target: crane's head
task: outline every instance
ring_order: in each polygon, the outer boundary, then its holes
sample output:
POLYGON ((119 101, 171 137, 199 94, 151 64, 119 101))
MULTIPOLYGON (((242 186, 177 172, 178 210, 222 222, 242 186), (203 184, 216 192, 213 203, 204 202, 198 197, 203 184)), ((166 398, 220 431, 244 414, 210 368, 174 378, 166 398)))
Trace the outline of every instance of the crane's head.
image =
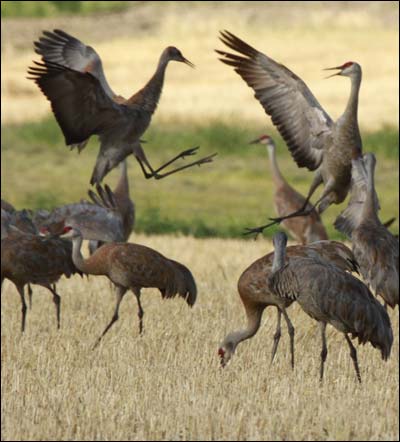
POLYGON ((221 344, 218 350, 218 355, 220 358, 220 362, 222 367, 224 368, 231 358, 235 351, 236 346, 233 339, 232 340, 233 335, 231 332, 224 340, 221 344))
POLYGON ((180 50, 173 46, 170 46, 165 49, 164 53, 168 61, 175 61, 182 62, 193 68, 195 67, 195 65, 185 58, 182 54, 180 50))
POLYGON ((60 236, 62 238, 73 239, 77 237, 81 236, 80 232, 76 229, 69 225, 64 226, 64 227, 60 236))
POLYGON ((338 75, 344 76, 348 76, 350 77, 356 75, 361 75, 361 67, 358 63, 350 61, 347 62, 340 66, 329 68, 323 69, 326 70, 338 70, 340 71, 325 78, 329 78, 338 75))
POLYGON ((269 135, 265 134, 262 135, 256 139, 248 143, 251 144, 259 144, 267 146, 268 150, 272 150, 272 152, 275 148, 275 144, 273 140, 269 135))

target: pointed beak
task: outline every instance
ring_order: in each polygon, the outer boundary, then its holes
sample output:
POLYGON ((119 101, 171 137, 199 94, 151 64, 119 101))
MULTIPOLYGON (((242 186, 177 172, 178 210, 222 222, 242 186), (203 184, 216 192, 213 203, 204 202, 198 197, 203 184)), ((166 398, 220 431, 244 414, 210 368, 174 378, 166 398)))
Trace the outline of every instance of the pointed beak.
POLYGON ((183 56, 182 62, 193 68, 195 68, 195 65, 185 58, 183 56))
POLYGON ((337 66, 339 67, 326 68, 322 70, 340 70, 340 71, 326 77, 324 78, 327 79, 337 75, 341 75, 342 67, 343 66, 337 66))
POLYGON ((249 145, 254 144, 258 144, 260 140, 259 139, 258 137, 257 139, 253 140, 248 143, 249 145))

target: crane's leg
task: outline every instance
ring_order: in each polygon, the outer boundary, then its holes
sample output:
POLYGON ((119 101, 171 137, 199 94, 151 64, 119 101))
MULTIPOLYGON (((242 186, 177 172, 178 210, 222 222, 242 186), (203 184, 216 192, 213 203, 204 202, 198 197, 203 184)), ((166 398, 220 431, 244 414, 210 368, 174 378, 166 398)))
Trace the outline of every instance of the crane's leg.
POLYGON ((289 317, 287 314, 286 309, 283 309, 283 314, 287 325, 290 342, 291 362, 291 366, 293 370, 294 368, 294 334, 295 330, 289 317))
POLYGON ((217 153, 208 156, 184 166, 175 169, 169 172, 163 174, 159 174, 159 172, 169 165, 174 162, 178 159, 186 156, 195 154, 199 147, 195 147, 184 151, 179 154, 155 170, 153 168, 150 164, 145 155, 143 149, 141 149, 135 153, 135 157, 139 163, 140 166, 146 179, 153 178, 157 179, 161 179, 166 177, 172 174, 190 167, 196 165, 200 166, 200 165, 205 163, 212 162, 212 159, 217 153), (146 165, 151 172, 146 171, 145 166, 146 165))
POLYGON ((320 382, 324 381, 323 380, 324 368, 324 364, 326 360, 328 351, 327 352, 326 335, 326 323, 321 321, 320 326, 322 342, 322 348, 320 356, 321 357, 320 372, 320 382))
POLYGON ((118 320, 119 316, 119 307, 122 300, 127 290, 127 289, 121 286, 117 286, 116 295, 117 297, 116 304, 113 316, 110 322, 105 329, 101 335, 97 340, 93 347, 93 349, 97 347, 100 342, 102 338, 116 321, 118 320))
POLYGON ((24 291, 23 286, 16 286, 18 291, 20 295, 22 307, 21 309, 22 315, 22 320, 21 329, 23 333, 25 329, 26 314, 27 308, 24 295, 24 291))
POLYGON ((27 289, 28 293, 29 309, 32 309, 32 293, 33 295, 32 289, 30 284, 29 283, 27 289))
POLYGON ((139 327, 139 334, 142 335, 143 329, 143 320, 144 312, 141 304, 140 297, 141 293, 140 288, 133 288, 132 290, 136 297, 138 305, 138 309, 139 327))
POLYGON ((57 324, 57 328, 60 329, 60 314, 61 300, 60 296, 56 293, 56 285, 54 284, 50 285, 45 285, 45 286, 53 295, 53 301, 55 305, 56 311, 57 324))
POLYGON ((273 337, 274 342, 273 344, 271 361, 271 365, 273 361, 276 353, 281 335, 281 317, 282 313, 280 309, 277 306, 277 314, 278 312, 277 321, 277 325, 275 333, 273 337))
POLYGON ((347 341, 350 348, 350 355, 353 361, 354 366, 356 373, 358 381, 361 383, 361 379, 358 362, 356 348, 355 348, 347 334, 345 334, 346 341, 347 341))
POLYGON ((258 235, 262 233, 264 229, 265 229, 281 222, 286 219, 301 216, 305 216, 310 214, 318 204, 322 197, 318 201, 315 205, 309 208, 311 209, 305 210, 308 204, 311 197, 319 185, 323 183, 323 179, 321 174, 318 170, 315 175, 307 196, 305 201, 302 207, 296 211, 288 215, 280 217, 274 218, 270 218, 271 222, 261 226, 253 228, 245 228, 244 234, 256 234, 255 239, 257 239, 258 235))

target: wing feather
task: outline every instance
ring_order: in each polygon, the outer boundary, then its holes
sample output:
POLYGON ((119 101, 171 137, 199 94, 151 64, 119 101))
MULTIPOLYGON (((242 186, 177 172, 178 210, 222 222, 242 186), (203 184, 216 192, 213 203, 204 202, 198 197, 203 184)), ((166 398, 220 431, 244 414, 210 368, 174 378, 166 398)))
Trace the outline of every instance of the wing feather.
POLYGON ((260 102, 267 114, 271 116, 272 121, 284 138, 293 157, 299 167, 306 167, 310 170, 315 170, 321 164, 324 146, 332 135, 332 121, 303 81, 291 71, 249 45, 228 31, 223 31, 220 38, 222 42, 232 49, 242 54, 241 56, 218 50, 216 52, 222 56, 221 61, 235 68, 235 70, 254 91, 256 99, 260 102))

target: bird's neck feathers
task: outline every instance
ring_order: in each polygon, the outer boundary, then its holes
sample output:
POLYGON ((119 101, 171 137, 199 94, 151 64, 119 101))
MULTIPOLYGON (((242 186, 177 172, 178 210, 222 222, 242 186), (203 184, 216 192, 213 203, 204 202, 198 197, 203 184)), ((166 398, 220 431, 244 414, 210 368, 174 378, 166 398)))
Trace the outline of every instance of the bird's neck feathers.
POLYGON ((165 71, 169 60, 161 55, 157 68, 155 72, 151 78, 143 88, 136 93, 128 100, 128 104, 139 106, 145 111, 153 115, 157 107, 162 91, 165 75, 165 71))

